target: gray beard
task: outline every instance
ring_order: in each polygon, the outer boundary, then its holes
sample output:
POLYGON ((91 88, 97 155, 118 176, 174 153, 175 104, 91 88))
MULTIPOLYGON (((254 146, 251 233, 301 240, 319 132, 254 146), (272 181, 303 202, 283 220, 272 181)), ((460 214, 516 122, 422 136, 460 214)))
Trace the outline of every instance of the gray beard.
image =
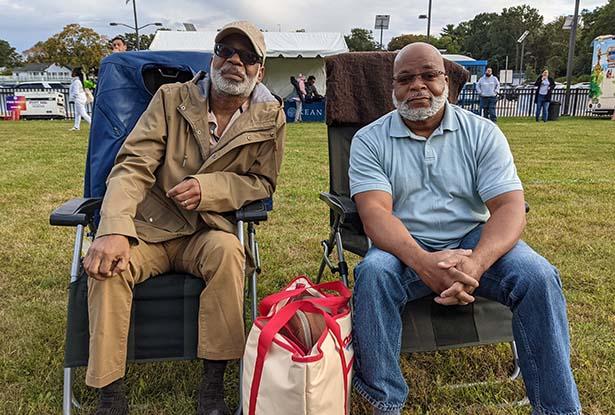
POLYGON ((257 77, 255 76, 251 78, 246 75, 243 81, 238 82, 226 79, 222 75, 222 69, 229 63, 227 62, 220 70, 216 69, 211 65, 210 70, 212 85, 216 91, 229 96, 236 96, 247 97, 251 94, 257 83, 257 77))
POLYGON ((448 84, 446 84, 443 93, 439 96, 433 96, 431 100, 431 104, 429 108, 421 108, 411 109, 406 101, 400 103, 396 98, 393 90, 392 97, 394 105, 401 116, 408 121, 423 121, 434 116, 445 104, 447 100, 449 91, 448 84))

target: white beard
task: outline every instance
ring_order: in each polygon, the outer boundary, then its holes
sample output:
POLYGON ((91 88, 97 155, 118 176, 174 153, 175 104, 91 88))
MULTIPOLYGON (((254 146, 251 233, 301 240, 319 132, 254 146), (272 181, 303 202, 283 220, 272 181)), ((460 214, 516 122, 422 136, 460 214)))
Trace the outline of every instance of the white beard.
POLYGON ((403 118, 409 121, 423 121, 433 116, 440 111, 447 101, 449 89, 446 83, 443 93, 439 96, 433 96, 431 99, 431 104, 429 108, 419 108, 413 109, 409 106, 407 101, 399 102, 395 96, 394 90, 392 96, 393 102, 399 113, 403 118))
POLYGON ((222 71, 227 64, 232 65, 227 62, 219 69, 215 69, 212 64, 210 70, 212 85, 217 91, 230 96, 239 96, 246 97, 250 95, 255 87, 257 82, 257 77, 255 76, 251 78, 244 73, 244 79, 238 82, 227 79, 222 76, 222 71))

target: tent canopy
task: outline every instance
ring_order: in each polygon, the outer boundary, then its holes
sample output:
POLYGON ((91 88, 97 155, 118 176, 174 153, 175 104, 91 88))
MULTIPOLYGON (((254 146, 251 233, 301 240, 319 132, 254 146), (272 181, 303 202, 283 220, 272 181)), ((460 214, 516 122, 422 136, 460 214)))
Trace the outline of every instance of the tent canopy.
MULTIPOLYGON (((267 49, 267 59, 265 63, 265 76, 263 83, 274 93, 284 98, 292 94, 293 88, 290 83, 290 76, 296 76, 301 73, 307 77, 313 75, 316 79, 316 87, 319 93, 323 95, 326 93, 326 77, 324 57, 349 52, 342 33, 324 32, 263 32, 267 49)), ((214 40, 217 32, 202 31, 190 32, 168 31, 158 31, 155 36, 150 46, 150 50, 191 51, 213 52, 214 40)))
MULTIPOLYGON (((299 57, 308 58, 324 57, 346 52, 348 49, 342 34, 330 32, 263 32, 267 49, 267 58, 274 57, 295 58, 299 57)), ((213 52, 214 40, 217 32, 203 31, 190 32, 170 31, 158 31, 155 36, 150 46, 150 50, 196 51, 213 52)))

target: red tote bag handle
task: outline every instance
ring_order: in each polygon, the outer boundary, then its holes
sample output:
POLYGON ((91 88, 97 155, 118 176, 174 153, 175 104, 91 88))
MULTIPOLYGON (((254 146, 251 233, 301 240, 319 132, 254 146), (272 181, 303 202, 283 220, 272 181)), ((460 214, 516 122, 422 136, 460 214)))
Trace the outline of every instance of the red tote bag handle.
POLYGON ((323 293, 324 290, 333 291, 339 294, 333 297, 339 296, 348 300, 351 298, 351 291, 340 281, 335 281, 318 284, 312 284, 308 277, 303 276, 310 284, 303 287, 291 290, 284 290, 270 295, 262 299, 259 305, 259 315, 267 315, 276 304, 283 300, 297 296, 311 288, 324 294, 327 298, 330 297, 323 293))

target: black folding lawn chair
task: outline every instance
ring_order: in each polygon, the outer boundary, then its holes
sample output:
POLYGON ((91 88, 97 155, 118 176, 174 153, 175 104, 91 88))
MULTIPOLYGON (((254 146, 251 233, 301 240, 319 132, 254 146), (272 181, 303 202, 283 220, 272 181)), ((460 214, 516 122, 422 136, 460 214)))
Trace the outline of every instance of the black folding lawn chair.
MULTIPOLYGON (((128 52, 110 55, 103 60, 100 68, 86 166, 84 198, 70 200, 55 210, 50 217, 51 225, 77 227, 70 276, 64 363, 63 414, 68 415, 78 403, 73 395, 73 368, 87 365, 89 345, 87 294, 87 278, 81 266, 83 238, 95 236, 99 208, 106 189, 105 182, 118 151, 158 88, 167 83, 188 81, 200 70, 209 70, 211 54, 194 52, 128 52)), ((203 280, 188 274, 168 273, 148 280, 135 287, 131 316, 131 326, 128 344, 128 360, 134 362, 195 359, 197 354, 199 296, 205 285, 203 280)), ((235 212, 237 236, 243 245, 247 243, 255 263, 247 287, 244 310, 249 296, 252 302, 252 319, 256 311, 256 280, 260 270, 260 260, 255 228, 256 223, 267 220, 267 213, 271 208, 271 199, 252 203, 235 212), (244 240, 244 224, 247 224, 247 241, 244 240)))
MULTIPOLYGON (((349 271, 344 252, 348 251, 363 257, 370 245, 354 203, 350 198, 348 177, 349 157, 352 138, 359 129, 393 109, 391 98, 391 78, 394 53, 371 53, 352 53, 326 58, 327 76, 327 113, 330 186, 329 192, 320 193, 320 198, 329 206, 331 231, 328 239, 322 241, 323 255, 318 275, 318 282, 326 268, 339 275, 348 286, 349 271), (336 251, 337 263, 333 263, 330 257, 336 251)), ((408 303, 403 313, 402 352, 418 352, 442 350, 506 342, 511 345, 514 367, 510 379, 515 379, 520 373, 517 351, 512 334, 512 314, 508 308, 496 302, 478 297, 474 303, 464 306, 443 306, 434 302, 431 296, 408 303)), ((446 68, 449 79, 449 100, 454 103, 461 89, 469 77, 468 72, 459 65, 446 60, 446 68)))

